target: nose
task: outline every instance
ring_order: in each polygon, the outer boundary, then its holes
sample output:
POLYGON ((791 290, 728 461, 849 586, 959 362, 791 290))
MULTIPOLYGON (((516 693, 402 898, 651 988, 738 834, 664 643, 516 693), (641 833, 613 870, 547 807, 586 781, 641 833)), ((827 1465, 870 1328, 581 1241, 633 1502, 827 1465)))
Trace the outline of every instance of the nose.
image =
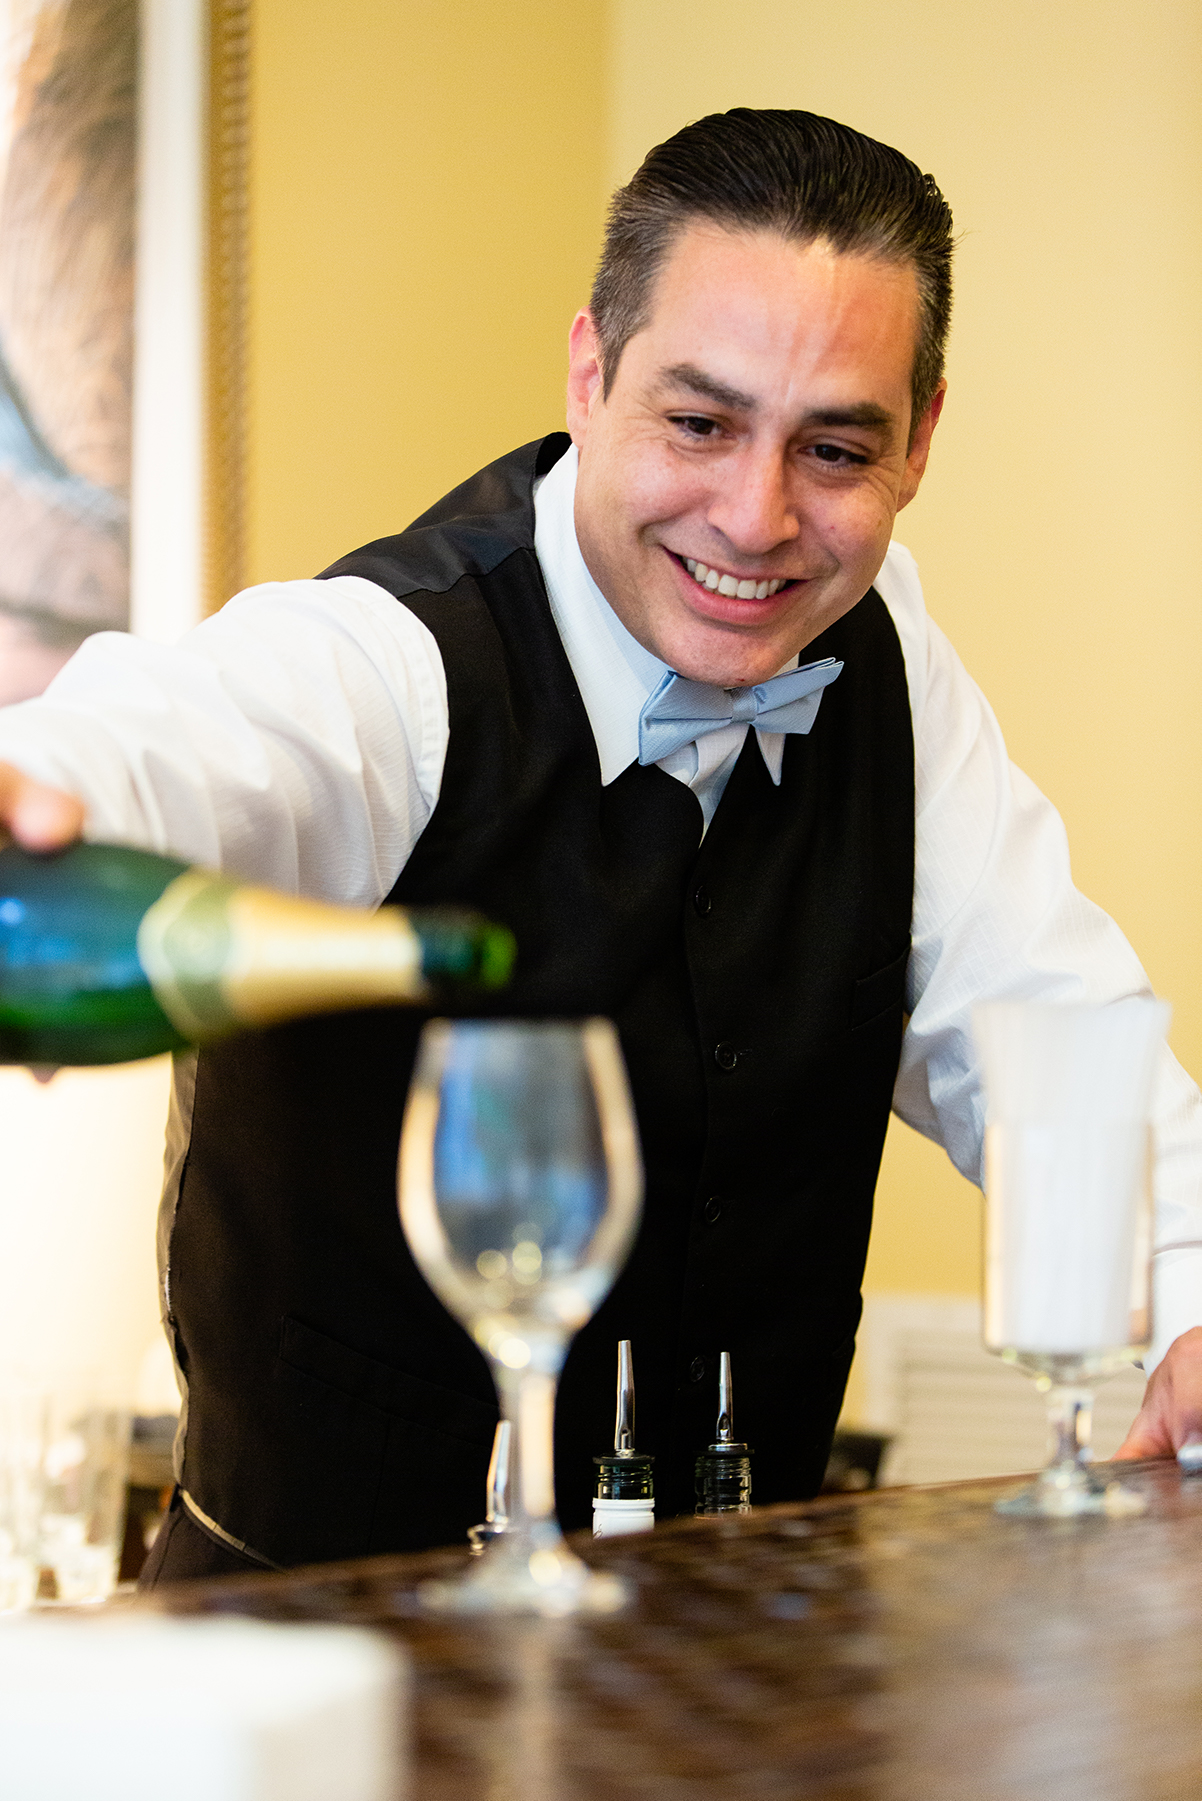
POLYGON ((784 543, 792 542, 799 536, 801 527, 796 502, 790 492, 785 457, 778 451, 748 447, 737 456, 724 460, 717 476, 717 488, 707 513, 708 522, 725 537, 732 548, 748 556, 763 556, 784 543))

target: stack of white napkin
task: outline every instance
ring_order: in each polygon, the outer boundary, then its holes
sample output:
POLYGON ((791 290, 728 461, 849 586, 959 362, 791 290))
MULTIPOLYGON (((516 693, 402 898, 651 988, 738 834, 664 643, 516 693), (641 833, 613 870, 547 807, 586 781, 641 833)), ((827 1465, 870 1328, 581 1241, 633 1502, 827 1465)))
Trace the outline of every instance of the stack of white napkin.
POLYGON ((26 1617, 0 1622, 0 1796, 11 1801, 260 1801, 396 1801, 404 1793, 406 1669, 402 1651, 382 1637, 354 1629, 318 1626, 278 1626, 237 1619, 26 1617))

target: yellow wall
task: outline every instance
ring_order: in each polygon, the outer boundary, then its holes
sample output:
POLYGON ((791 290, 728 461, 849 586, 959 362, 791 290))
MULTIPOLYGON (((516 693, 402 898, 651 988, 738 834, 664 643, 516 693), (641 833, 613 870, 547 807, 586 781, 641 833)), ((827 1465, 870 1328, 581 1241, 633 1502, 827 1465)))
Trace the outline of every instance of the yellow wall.
POLYGON ((252 66, 250 429, 247 571, 250 580, 308 575, 370 538, 395 531, 480 464, 562 423, 566 330, 590 279, 603 204, 605 10, 600 0, 527 0, 513 6, 466 0, 254 0, 252 66))
MULTIPOLYGON (((1196 696, 1202 667, 1198 518, 1202 476, 1202 13, 1194 0, 1081 0, 1051 7, 1043 0, 923 0, 906 7, 879 0, 838 7, 802 0, 616 0, 610 177, 624 180, 648 146, 693 117, 737 104, 801 107, 835 116, 903 149, 941 182, 962 235, 948 402, 924 490, 897 528, 920 560, 929 604, 998 710, 1013 756, 1058 804, 1068 823, 1078 884, 1116 916, 1140 950, 1157 989, 1175 1003, 1174 1048, 1202 1074, 1202 956, 1196 920, 1202 888, 1202 828, 1198 804, 1202 725, 1196 696)), ((899 1127, 891 1134, 867 1282, 877 1289, 973 1291, 977 1284, 979 1201, 935 1149, 899 1127)))
POLYGON ((0 1067, 0 1142, 4 1147, 4 1175, 0 1195, 0 1370, 26 1370, 43 1380, 92 1378, 109 1398, 153 1412, 173 1404, 172 1394, 149 1399, 139 1395, 141 1368, 148 1349, 162 1342, 155 1261, 155 1221, 161 1184, 163 1131, 170 1081, 170 1059, 163 1057, 109 1069, 61 1069, 49 1083, 40 1083, 25 1069, 0 1067))

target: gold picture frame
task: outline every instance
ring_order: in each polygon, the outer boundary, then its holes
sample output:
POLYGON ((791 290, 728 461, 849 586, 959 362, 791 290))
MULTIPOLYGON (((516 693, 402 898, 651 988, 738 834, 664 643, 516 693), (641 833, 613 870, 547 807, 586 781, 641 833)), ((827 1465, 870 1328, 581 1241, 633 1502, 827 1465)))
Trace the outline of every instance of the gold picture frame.
POLYGON ((205 545, 203 603, 206 614, 215 611, 245 584, 246 535, 245 526, 247 383, 249 291, 249 205, 251 0, 210 0, 208 27, 209 59, 207 242, 207 349, 205 475, 205 545))

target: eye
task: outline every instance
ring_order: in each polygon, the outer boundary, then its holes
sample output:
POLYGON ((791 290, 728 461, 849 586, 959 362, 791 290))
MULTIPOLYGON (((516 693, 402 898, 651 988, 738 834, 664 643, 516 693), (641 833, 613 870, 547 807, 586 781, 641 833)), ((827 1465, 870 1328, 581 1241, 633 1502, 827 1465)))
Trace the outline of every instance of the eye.
POLYGON ((844 446, 828 443, 819 443, 809 447, 814 458, 830 466, 864 466, 868 460, 866 455, 851 450, 844 446))
POLYGON ((707 438, 716 434, 719 429, 718 422, 709 417, 696 415, 670 415, 671 423, 681 429, 686 435, 697 438, 707 438))

